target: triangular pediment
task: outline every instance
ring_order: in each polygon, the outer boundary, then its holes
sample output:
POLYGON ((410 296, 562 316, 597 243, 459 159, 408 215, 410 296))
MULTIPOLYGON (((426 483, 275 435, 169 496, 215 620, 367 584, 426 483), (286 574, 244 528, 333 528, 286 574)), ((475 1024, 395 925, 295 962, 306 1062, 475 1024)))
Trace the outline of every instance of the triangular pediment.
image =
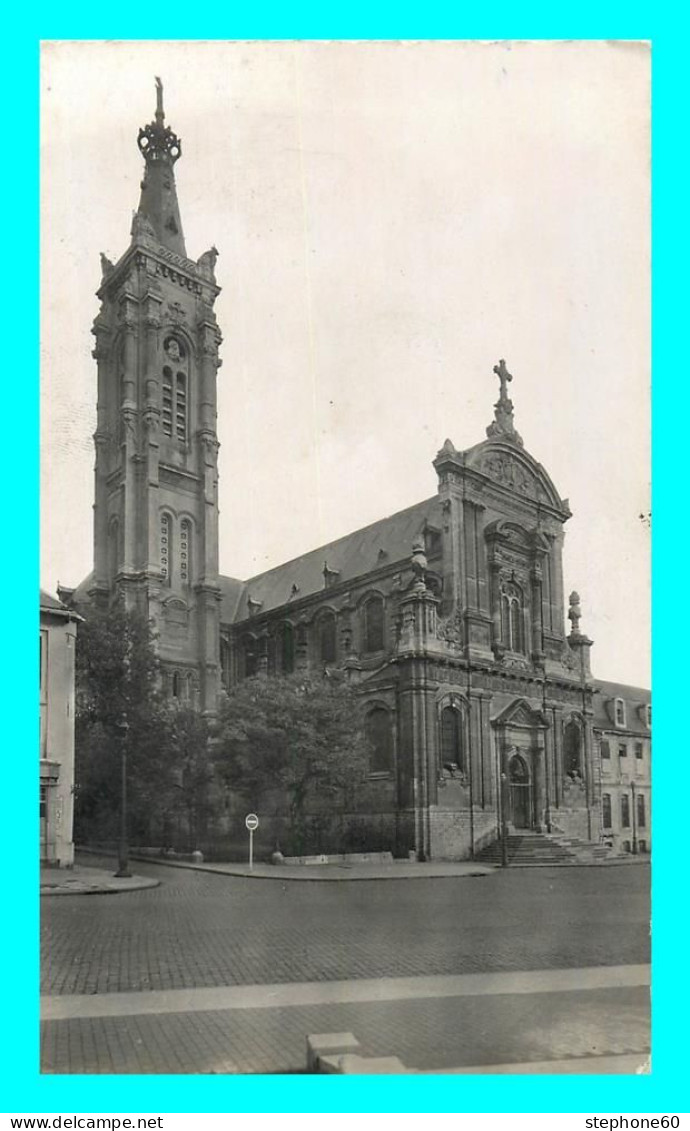
POLYGON ((532 729, 536 727, 543 728, 547 725, 542 711, 534 708, 524 699, 520 698, 507 706, 492 722, 497 726, 512 726, 523 727, 532 729))

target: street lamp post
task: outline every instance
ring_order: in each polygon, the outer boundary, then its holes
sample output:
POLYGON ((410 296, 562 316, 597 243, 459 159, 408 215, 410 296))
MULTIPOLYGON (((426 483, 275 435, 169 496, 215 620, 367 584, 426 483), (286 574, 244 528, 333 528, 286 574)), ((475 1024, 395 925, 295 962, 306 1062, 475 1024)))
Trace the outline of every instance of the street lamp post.
POLYGON ((507 813, 507 775, 504 770, 501 774, 501 862, 503 867, 507 867, 509 863, 508 852, 508 836, 507 813))
POLYGON ((632 854, 638 854, 637 823, 635 784, 631 779, 632 807, 632 854))
POLYGON ((121 770, 120 817, 120 832, 118 852, 118 869, 114 875, 119 878, 127 878, 131 876, 129 869, 129 858, 127 819, 127 740, 128 724, 124 718, 114 727, 120 740, 121 770))

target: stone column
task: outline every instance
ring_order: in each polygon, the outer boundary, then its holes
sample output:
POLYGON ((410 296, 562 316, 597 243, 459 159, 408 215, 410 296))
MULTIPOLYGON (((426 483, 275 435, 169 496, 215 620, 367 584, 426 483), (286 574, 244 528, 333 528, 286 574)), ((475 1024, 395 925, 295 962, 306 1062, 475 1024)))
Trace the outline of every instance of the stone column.
POLYGON ((543 635, 542 608, 542 571, 540 566, 535 565, 530 572, 531 592, 532 636, 532 659, 536 666, 541 666, 544 661, 544 654, 542 645, 543 635))
POLYGON ((132 295, 124 295, 121 300, 120 318, 123 329, 123 348, 122 397, 120 411, 122 425, 123 503, 122 507, 123 531, 123 572, 132 574, 137 566, 137 552, 136 537, 138 521, 139 501, 137 497, 138 471, 136 459, 138 454, 137 433, 137 387, 138 383, 137 344, 137 310, 136 301, 132 295))
POLYGON ((146 432, 146 474, 148 493, 147 522, 147 572, 157 577, 160 572, 160 552, 159 451, 159 435, 161 408, 161 400, 158 346, 161 298, 148 294, 146 304, 145 326, 146 330, 146 362, 144 423, 146 432))

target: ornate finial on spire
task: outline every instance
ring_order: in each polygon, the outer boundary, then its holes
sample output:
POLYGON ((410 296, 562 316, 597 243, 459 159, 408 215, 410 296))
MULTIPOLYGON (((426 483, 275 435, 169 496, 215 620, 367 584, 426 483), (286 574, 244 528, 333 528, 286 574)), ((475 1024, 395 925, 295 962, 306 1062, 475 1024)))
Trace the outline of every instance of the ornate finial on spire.
POLYGON ((501 359, 493 368, 493 372, 499 377, 500 385, 499 399, 494 406, 495 412, 495 419, 486 429, 488 438, 499 437, 522 446, 522 439, 515 429, 513 418, 513 405, 507 393, 507 383, 513 380, 512 374, 507 370, 505 360, 501 359))
POLYGON ((181 155, 181 144, 178 138, 170 128, 164 126, 163 92, 163 85, 161 79, 155 76, 157 99, 155 121, 140 129, 137 140, 137 144, 147 163, 158 162, 167 159, 172 165, 181 155))
POLYGON ((163 97, 163 86, 161 78, 157 76, 155 77, 157 100, 157 104, 155 116, 156 122, 162 124, 164 120, 163 97))

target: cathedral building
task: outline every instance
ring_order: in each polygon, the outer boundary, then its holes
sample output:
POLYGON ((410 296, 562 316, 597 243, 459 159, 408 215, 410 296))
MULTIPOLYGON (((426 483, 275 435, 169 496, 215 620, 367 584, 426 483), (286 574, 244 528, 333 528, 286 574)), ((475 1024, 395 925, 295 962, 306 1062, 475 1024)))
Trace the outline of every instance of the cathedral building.
MULTIPOLYGON (((578 594, 564 602, 562 550, 569 505, 517 432, 505 360, 494 365, 499 393, 485 439, 462 451, 447 438, 433 461, 439 484, 433 497, 245 581, 218 574, 218 447, 216 391, 221 335, 213 308, 218 292, 215 247, 193 260, 187 255, 173 172, 182 144, 165 121, 160 83, 155 120, 138 132, 144 175, 128 248, 115 265, 102 256, 101 306, 93 328, 98 375, 93 572, 75 591, 60 593, 78 608, 120 597, 147 612, 154 624, 168 694, 213 714, 223 690, 249 675, 338 669, 362 688, 371 743, 370 811, 391 816, 391 850, 424 858, 471 856, 509 831, 553 832, 588 842, 603 840, 602 789, 606 726, 609 691, 600 692, 589 667, 592 642, 581 630, 578 594)), ((649 703, 648 692, 638 692, 637 713, 649 703)))

